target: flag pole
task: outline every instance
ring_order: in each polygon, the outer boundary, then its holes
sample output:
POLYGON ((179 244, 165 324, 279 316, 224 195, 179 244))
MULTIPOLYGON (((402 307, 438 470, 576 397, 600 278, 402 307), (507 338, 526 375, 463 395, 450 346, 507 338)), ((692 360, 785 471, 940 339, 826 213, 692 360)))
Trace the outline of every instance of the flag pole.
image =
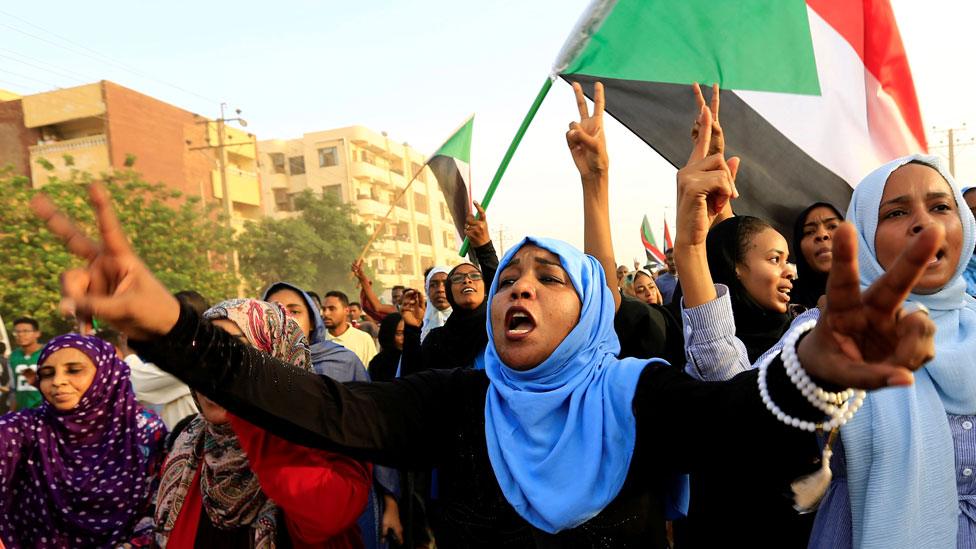
POLYGON ((374 242, 381 233, 394 210, 397 206, 397 202, 402 198, 413 183, 427 166, 429 158, 413 176, 403 189, 395 196, 389 209, 385 215, 380 221, 379 226, 375 229, 373 234, 370 238, 357 258, 356 263, 362 260, 374 242))
MULTIPOLYGON (((500 182, 512 158, 534 117, 552 86, 555 76, 547 77, 508 148, 480 204, 483 209, 487 209, 500 182)), ((470 245, 469 240, 466 236, 458 254, 463 258, 467 255, 470 245)))

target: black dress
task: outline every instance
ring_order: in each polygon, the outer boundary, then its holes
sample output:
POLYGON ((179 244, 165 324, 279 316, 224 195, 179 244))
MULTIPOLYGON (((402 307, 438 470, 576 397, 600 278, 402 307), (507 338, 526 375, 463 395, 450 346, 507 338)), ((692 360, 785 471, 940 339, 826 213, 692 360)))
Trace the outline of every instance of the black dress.
MULTIPOLYGON (((649 364, 640 377, 633 400, 637 430, 635 450, 628 475, 620 494, 598 515, 578 527, 553 535, 538 531, 517 515, 501 493, 487 454, 484 426, 484 405, 489 382, 484 372, 470 369, 431 370, 386 383, 339 383, 284 364, 242 343, 198 317, 189 307, 181 307, 180 318, 169 335, 150 344, 133 343, 141 354, 239 416, 294 443, 337 452, 382 465, 426 469, 436 465, 441 471, 442 497, 450 503, 446 515, 453 524, 454 539, 437 540, 444 547, 523 547, 528 548, 665 547, 664 488, 677 473, 723 468, 738 475, 782 474, 784 483, 808 468, 819 457, 814 436, 781 424, 764 408, 757 390, 756 371, 746 372, 725 383, 699 383, 673 367, 649 364)), ((768 381, 772 397, 786 412, 812 421, 822 417, 791 385, 780 362, 771 366, 768 381)), ((757 516, 749 539, 730 539, 721 532, 712 533, 721 546, 779 546, 777 527, 757 516)), ((743 493, 741 505, 750 506, 750 493, 743 493)))

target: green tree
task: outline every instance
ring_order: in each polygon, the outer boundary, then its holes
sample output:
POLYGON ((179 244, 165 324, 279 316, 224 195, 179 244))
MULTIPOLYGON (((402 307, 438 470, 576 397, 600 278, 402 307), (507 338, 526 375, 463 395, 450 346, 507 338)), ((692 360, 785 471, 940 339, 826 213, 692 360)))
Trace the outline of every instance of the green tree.
POLYGON ((331 194, 315 195, 308 190, 294 199, 299 214, 295 217, 277 220, 269 218, 245 224, 245 232, 238 236, 241 271, 250 293, 255 296, 271 282, 283 280, 317 292, 321 295, 323 291, 338 289, 344 291, 351 296, 357 292, 354 279, 349 276, 351 265, 369 238, 365 226, 354 222, 352 217, 353 209, 331 194))
MULTIPOLYGON (((99 175, 111 194, 117 214, 136 251, 170 291, 193 289, 212 300, 235 296, 238 282, 234 274, 221 266, 233 243, 232 232, 211 213, 215 205, 206 206, 196 197, 185 197, 178 191, 143 181, 136 171, 125 169, 99 175)), ((0 169, 0 247, 4 252, 0 264, 0 313, 8 323, 18 316, 28 315, 38 319, 47 335, 71 330, 71 324, 59 316, 57 308, 60 299, 59 274, 79 264, 31 212, 28 203, 35 192, 27 178, 13 175, 9 169, 0 169)), ((66 213, 93 235, 97 230, 88 202, 85 184, 94 178, 91 174, 74 170, 67 180, 52 179, 42 190, 66 213)))

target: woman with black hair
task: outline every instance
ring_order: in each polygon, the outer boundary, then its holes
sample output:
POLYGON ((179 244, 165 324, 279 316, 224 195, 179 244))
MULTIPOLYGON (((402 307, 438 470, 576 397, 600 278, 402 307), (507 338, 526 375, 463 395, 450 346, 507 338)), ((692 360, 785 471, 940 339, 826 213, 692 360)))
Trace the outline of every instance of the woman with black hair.
POLYGON ((798 276, 794 282, 790 298, 791 303, 809 309, 817 306, 818 299, 825 294, 827 279, 832 260, 832 242, 833 234, 845 218, 836 207, 826 202, 817 202, 807 207, 797 216, 794 226, 792 248, 798 276))

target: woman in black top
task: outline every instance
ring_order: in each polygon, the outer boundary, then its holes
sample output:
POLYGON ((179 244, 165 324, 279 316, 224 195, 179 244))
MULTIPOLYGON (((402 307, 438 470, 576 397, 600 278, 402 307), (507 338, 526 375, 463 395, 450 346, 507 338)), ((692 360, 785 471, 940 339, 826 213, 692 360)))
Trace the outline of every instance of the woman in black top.
MULTIPOLYGON (((579 343, 571 333, 577 326, 612 319, 612 308, 586 306, 589 299, 616 300, 606 283, 615 265, 604 256, 610 238, 592 234, 604 274, 591 274, 589 283, 577 282, 581 255, 563 251, 556 261, 545 246, 523 246, 496 278, 505 288, 490 305, 496 361, 487 361, 492 383, 484 371, 465 369, 427 371, 389 383, 342 384, 283 365, 226 335, 179 304, 151 274, 128 245, 101 186, 91 191, 105 245, 92 243, 43 197, 34 201, 35 210, 74 253, 88 261, 87 268, 67 272, 61 279, 66 303, 84 322, 95 315, 129 333, 143 356, 158 363, 230 411, 289 440, 385 464, 456 471, 456 482, 469 484, 471 510, 458 519, 473 529, 461 542, 467 546, 580 547, 664 547, 663 519, 675 474, 723 465, 739 474, 763 475, 777 463, 807 464, 817 456, 810 435, 786 426, 766 411, 755 387, 755 372, 747 372, 726 383, 700 383, 659 362, 622 362, 613 357, 615 338, 602 328, 599 342, 581 347, 588 355, 564 354, 563 340, 579 343), (633 384, 603 385, 605 392, 589 395, 589 401, 618 413, 607 420, 634 443, 624 461, 611 439, 600 452, 612 457, 620 488, 608 494, 606 483, 582 487, 610 497, 591 515, 576 516, 576 523, 550 533, 537 526, 536 510, 514 494, 520 487, 528 498, 539 488, 509 456, 497 461, 500 421, 533 413, 531 405, 504 419, 489 411, 525 401, 517 379, 532 377, 535 366, 555 362, 583 369, 557 373, 585 376, 551 392, 598 386, 602 375, 614 381, 637 370, 633 384), (516 313, 529 312, 529 322, 516 313)), ((935 230, 924 231, 863 300, 857 287, 853 231, 838 231, 830 303, 813 332, 797 347, 800 360, 810 375, 830 383, 868 388, 911 383, 910 372, 930 356, 932 325, 923 314, 898 315, 900 303, 938 245, 935 230), (853 342, 854 356, 845 355, 839 338, 853 342), (886 345, 900 336, 898 350, 886 345)), ((681 175, 701 188, 700 208, 733 196, 733 180, 720 158, 681 175)), ((787 380, 781 364, 773 364, 767 376, 771 397, 786 413, 812 420, 819 417, 787 380)), ((585 211, 606 219, 605 157, 600 182, 584 177, 585 211)), ((549 440, 554 426, 571 438, 580 434, 572 422, 546 426, 529 422, 515 431, 549 440)), ((544 477, 550 468, 593 468, 593 461, 564 456, 537 471, 544 477)), ((589 147, 594 134, 586 124, 575 125, 567 137, 589 147)), ((593 507, 590 501, 553 501, 537 501, 538 505, 593 507)), ((581 401, 575 400, 555 409, 560 417, 572 417, 581 401)), ((568 484, 540 488, 570 493, 578 488, 568 484)), ((769 525, 762 525, 756 537, 767 536, 769 525)), ((597 94, 597 109, 602 112, 602 93, 597 94)), ((523 456, 528 463, 539 456, 523 456)))

